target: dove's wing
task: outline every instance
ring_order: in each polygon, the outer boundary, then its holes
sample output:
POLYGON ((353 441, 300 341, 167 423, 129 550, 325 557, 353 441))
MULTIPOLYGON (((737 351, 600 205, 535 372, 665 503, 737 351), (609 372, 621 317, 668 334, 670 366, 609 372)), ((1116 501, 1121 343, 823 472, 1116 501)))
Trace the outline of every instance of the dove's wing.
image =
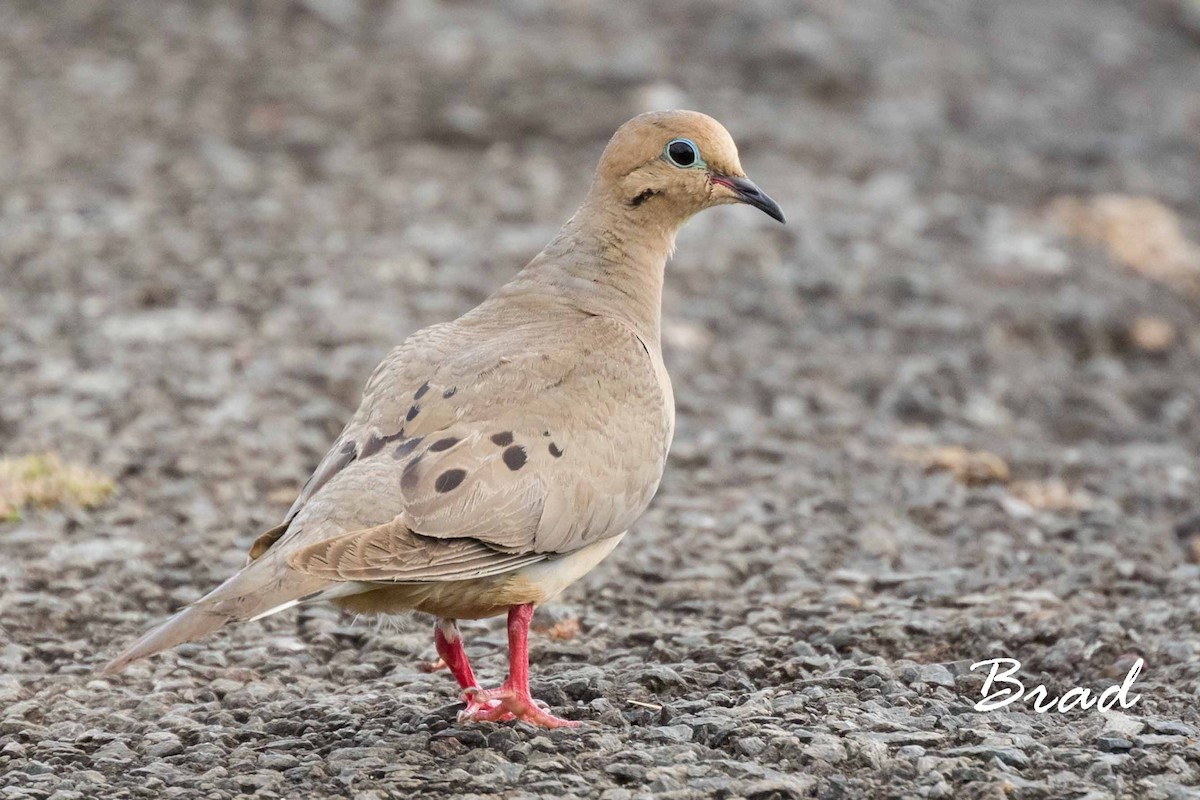
POLYGON ((661 475, 672 426, 670 395, 649 352, 632 331, 616 321, 586 317, 566 341, 544 336, 535 327, 518 348, 487 354, 487 347, 449 359, 428 372, 408 378, 411 387, 394 393, 373 411, 360 414, 331 452, 356 455, 311 496, 291 523, 296 535, 282 539, 291 568, 330 580, 387 581, 456 580, 515 569, 550 555, 567 553, 626 530, 653 497, 661 475), (303 534, 309 518, 333 523, 346 533, 314 540, 303 534))

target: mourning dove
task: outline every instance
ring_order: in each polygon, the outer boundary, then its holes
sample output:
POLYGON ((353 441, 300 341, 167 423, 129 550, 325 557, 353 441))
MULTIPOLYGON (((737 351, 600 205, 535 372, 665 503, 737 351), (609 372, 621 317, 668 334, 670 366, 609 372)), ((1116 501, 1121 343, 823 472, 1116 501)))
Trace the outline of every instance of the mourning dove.
POLYGON ((549 727, 577 724, 555 717, 529 694, 527 634, 533 608, 553 598, 612 552, 657 491, 674 430, 674 401, 660 346, 660 309, 664 270, 679 229, 692 215, 711 206, 744 202, 783 222, 780 207, 744 175, 733 139, 718 122, 698 112, 674 111, 643 114, 623 125, 607 144, 584 203, 538 256, 483 303, 456 320, 420 330, 391 352, 370 377, 357 412, 309 479, 283 522, 254 541, 247 565, 214 590, 145 634, 105 668, 111 673, 138 659, 208 634, 229 622, 261 618, 298 604, 326 600, 357 613, 425 612, 435 616, 436 649, 462 688, 463 720, 521 720, 549 727), (481 618, 507 613, 511 672, 500 690, 478 688, 455 621, 481 618))

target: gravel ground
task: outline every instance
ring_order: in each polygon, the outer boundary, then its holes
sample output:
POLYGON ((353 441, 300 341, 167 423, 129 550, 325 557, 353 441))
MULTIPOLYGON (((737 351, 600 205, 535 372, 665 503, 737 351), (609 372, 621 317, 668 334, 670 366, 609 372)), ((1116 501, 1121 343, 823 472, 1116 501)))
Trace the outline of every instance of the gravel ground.
MULTIPOLYGON (((447 797, 1185 797, 1200 780, 1200 368, 1200 192, 1200 7, 1193 0, 787 1, 612 3, 334 0, 259 3, 8 0, 0 19, 0 453, 53 453, 112 477, 117 491, 101 508, 31 510, 0 529, 0 798, 447 797), (680 412, 675 447, 658 499, 615 555, 540 616, 558 627, 533 641, 534 691, 584 728, 551 733, 515 726, 457 725, 453 682, 420 669, 433 654, 429 620, 357 621, 320 607, 241 626, 103 680, 95 670, 134 634, 235 570, 254 536, 276 523, 352 408, 370 368, 408 332, 468 310, 540 248, 580 198, 605 138, 630 115, 650 107, 695 107, 723 120, 741 144, 745 167, 789 212, 786 229, 747 208, 710 211, 685 231, 666 283, 665 342, 680 412), (1121 713, 974 711, 983 679, 969 664, 999 655, 1020 658, 1027 683, 1105 688, 1143 656, 1139 704, 1121 713)), ((503 678, 503 627, 493 622, 463 626, 484 681, 503 678)))

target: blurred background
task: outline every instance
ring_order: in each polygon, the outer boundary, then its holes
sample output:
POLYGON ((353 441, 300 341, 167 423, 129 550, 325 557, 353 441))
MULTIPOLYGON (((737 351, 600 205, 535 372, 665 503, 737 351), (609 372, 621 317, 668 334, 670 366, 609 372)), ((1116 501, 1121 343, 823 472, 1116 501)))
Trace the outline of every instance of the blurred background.
MULTIPOLYGON (((943 792, 961 784, 1053 797, 1065 771, 1078 789, 1165 797, 1200 776, 1194 695, 1200 680, 1200 368, 1200 5, 1194 0, 765 0, 633 3, 332 0, 149 2, 0 2, 0 507, 0 781, 11 797, 193 791, 211 797, 331 787, 347 769, 379 796, 418 786, 435 795, 478 790, 480 746, 500 755, 492 785, 557 796, 572 791, 672 791, 703 778, 703 797, 744 793, 748 780, 779 796, 943 792), (132 633, 226 577, 258 533, 275 524, 354 406, 367 375, 388 349, 417 328, 458 315, 488 295, 539 250, 580 201, 607 136, 634 113, 679 106, 715 115, 739 142, 743 166, 787 211, 786 228, 745 207, 709 211, 684 230, 667 278, 663 340, 680 410, 675 447, 657 502, 619 551, 547 617, 558 633, 535 644, 546 700, 577 704, 614 733, 553 740, 560 762, 530 761, 526 738, 509 729, 486 740, 455 729, 448 680, 416 670, 432 652, 423 622, 380 632, 321 608, 245 627, 138 668, 113 683, 90 675, 132 633), (979 690, 965 663, 1000 655, 1020 657, 1038 681, 1082 686, 1146 656, 1147 719, 1117 730, 1101 719, 1015 714, 1006 725, 953 699, 979 690), (263 762, 262 734, 308 743, 263 762), (335 744, 383 749, 337 761, 335 744)), ((484 623, 467 633, 490 680, 503 668, 503 633, 484 623)))

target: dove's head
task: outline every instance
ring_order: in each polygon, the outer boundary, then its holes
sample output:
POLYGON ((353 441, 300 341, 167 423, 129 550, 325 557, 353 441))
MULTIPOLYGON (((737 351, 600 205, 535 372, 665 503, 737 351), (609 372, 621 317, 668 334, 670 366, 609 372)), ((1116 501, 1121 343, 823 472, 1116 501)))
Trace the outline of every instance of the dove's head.
POLYGON ((676 227, 701 210, 716 205, 742 203, 756 207, 780 222, 785 221, 780 207, 748 178, 741 167, 735 143, 724 127, 713 118, 697 112, 679 110, 641 114, 621 126, 607 145, 597 169, 595 188, 605 193, 609 202, 619 202, 633 217, 676 227))

